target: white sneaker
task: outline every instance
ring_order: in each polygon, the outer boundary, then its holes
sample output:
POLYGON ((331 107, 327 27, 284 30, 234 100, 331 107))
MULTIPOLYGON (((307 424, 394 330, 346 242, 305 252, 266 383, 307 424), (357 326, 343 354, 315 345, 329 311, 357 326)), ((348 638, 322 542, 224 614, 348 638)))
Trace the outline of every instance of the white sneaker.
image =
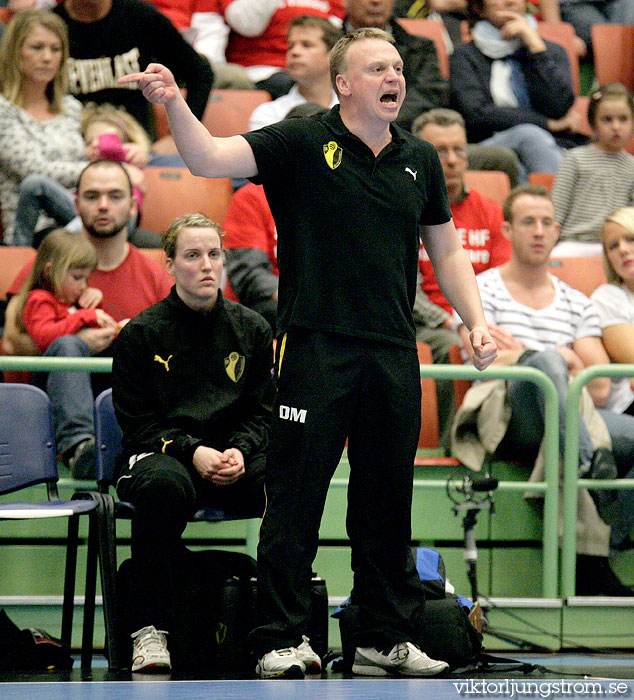
POLYGON ((311 648, 309 637, 302 635, 303 642, 296 648, 297 657, 305 664, 307 674, 320 674, 322 669, 321 659, 317 653, 311 648))
POLYGON ((153 626, 147 626, 130 635, 133 639, 132 672, 147 671, 169 671, 171 668, 171 663, 170 654, 167 648, 166 636, 167 632, 158 630, 153 626))
POLYGON ((373 676, 402 675, 407 676, 433 676, 441 673, 449 667, 445 661, 437 661, 430 658, 410 641, 397 644, 388 651, 382 651, 374 647, 365 648, 357 647, 352 671, 354 674, 373 676))
POLYGON ((262 678, 282 678, 303 679, 306 671, 306 665, 299 657, 297 648, 291 647, 268 652, 258 662, 256 666, 255 673, 262 678))

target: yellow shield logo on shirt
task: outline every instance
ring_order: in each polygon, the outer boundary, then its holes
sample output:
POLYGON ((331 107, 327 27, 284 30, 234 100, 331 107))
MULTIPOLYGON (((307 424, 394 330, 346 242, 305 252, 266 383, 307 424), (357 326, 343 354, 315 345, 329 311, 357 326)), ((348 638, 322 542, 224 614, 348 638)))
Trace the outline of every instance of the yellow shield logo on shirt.
POLYGON ((330 141, 328 144, 323 146, 324 156, 329 167, 334 170, 341 164, 343 151, 342 150, 335 141, 330 141))
POLYGON ((244 371, 246 362, 244 356, 240 355, 236 352, 232 352, 229 356, 224 359, 225 370, 230 379, 234 382, 238 382, 244 371))

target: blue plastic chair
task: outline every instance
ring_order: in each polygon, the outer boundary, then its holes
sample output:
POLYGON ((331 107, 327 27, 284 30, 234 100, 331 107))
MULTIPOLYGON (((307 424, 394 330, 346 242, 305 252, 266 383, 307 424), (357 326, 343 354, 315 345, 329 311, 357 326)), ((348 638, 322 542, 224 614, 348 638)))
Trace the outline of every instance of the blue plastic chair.
MULTIPOLYGON (((121 651, 118 647, 115 627, 116 605, 115 579, 117 568, 116 541, 116 519, 130 519, 134 510, 133 503, 115 500, 108 492, 113 484, 118 457, 121 451, 122 432, 117 422, 112 399, 112 389, 107 389, 96 398, 94 406, 96 451, 96 478, 100 495, 102 499, 101 510, 105 516, 100 522, 99 546, 102 565, 102 585, 107 654, 111 668, 121 668, 121 651)), ((233 520, 260 519, 264 513, 257 513, 248 508, 235 510, 207 506, 197 511, 191 518, 191 522, 217 522, 233 520)), ((247 532, 247 550, 254 554, 257 545, 258 527, 247 532)), ((94 563, 91 578, 95 578, 94 563)))
MULTIPOLYGON (((68 518, 61 634, 61 640, 70 650, 71 644, 78 542, 79 517, 89 515, 87 570, 96 570, 98 553, 97 540, 97 517, 100 496, 67 500, 60 500, 57 487, 58 473, 51 407, 48 396, 41 389, 25 384, 0 384, 0 495, 11 494, 36 485, 46 484, 47 500, 31 502, 0 501, 0 521, 48 518, 68 518)), ((92 655, 92 630, 94 622, 95 592, 95 577, 87 574, 86 581, 81 657, 82 667, 90 666, 92 655)))

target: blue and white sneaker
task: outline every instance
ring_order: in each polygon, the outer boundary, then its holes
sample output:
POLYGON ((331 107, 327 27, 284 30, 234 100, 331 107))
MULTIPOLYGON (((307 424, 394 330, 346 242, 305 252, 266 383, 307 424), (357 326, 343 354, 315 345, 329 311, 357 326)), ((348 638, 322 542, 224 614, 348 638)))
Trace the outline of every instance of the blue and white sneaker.
POLYGON ((371 647, 367 648, 357 647, 352 671, 355 674, 371 676, 386 676, 390 675, 423 677, 437 675, 449 668, 446 662, 433 660, 411 642, 405 642, 394 645, 391 649, 383 650, 371 647))

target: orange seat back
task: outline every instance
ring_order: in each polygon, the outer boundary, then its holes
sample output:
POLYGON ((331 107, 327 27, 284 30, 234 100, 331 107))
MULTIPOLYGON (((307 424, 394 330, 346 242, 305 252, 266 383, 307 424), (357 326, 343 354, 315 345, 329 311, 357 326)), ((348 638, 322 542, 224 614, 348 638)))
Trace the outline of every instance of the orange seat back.
POLYGON ((477 191, 484 196, 496 202, 501 206, 511 190, 511 186, 509 177, 507 173, 501 171, 475 170, 467 170, 464 175, 464 179, 467 187, 477 191))
POLYGON ((221 225, 233 192, 231 180, 227 178, 207 178, 193 176, 187 168, 169 167, 147 167, 145 173, 147 190, 145 195, 140 226, 161 236, 176 217, 192 213, 203 213, 221 225))
POLYGON ((449 79, 449 56, 445 39, 445 29, 442 21, 438 21, 426 19, 406 18, 400 18, 396 20, 406 32, 412 35, 425 37, 433 41, 438 59, 439 66, 441 73, 445 79, 449 79))

